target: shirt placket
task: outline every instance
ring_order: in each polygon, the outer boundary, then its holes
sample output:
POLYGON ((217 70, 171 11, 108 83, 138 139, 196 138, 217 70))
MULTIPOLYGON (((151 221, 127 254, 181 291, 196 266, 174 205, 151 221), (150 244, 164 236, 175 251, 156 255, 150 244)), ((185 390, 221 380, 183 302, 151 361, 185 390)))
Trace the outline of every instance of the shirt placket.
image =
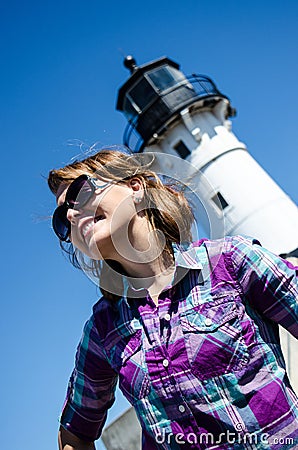
POLYGON ((173 316, 170 312, 171 299, 164 292, 160 297, 158 306, 156 306, 148 293, 146 303, 141 309, 140 314, 142 318, 147 337, 143 343, 143 347, 145 355, 145 359, 150 379, 155 391, 163 406, 168 416, 179 422, 186 416, 191 424, 191 431, 194 431, 197 427, 194 417, 179 387, 179 382, 176 381, 175 365, 175 361, 172 361, 168 351, 168 347, 167 343, 168 339, 168 329, 172 327, 173 316))

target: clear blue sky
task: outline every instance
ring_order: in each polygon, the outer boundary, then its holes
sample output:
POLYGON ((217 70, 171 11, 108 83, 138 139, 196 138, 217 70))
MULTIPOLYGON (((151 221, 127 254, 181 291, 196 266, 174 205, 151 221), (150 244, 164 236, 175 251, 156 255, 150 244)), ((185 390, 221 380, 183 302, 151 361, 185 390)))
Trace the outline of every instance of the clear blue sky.
MULTIPOLYGON (((85 2, 56 0, 23 2, 12 0, 1 3, 0 16, 1 71, 0 76, 1 102, 1 153, 3 186, 1 232, 2 269, 1 296, 1 449, 51 450, 56 447, 57 423, 81 330, 98 296, 95 286, 82 274, 70 266, 60 252, 57 240, 52 232, 49 218, 54 207, 54 200, 47 188, 45 177, 50 169, 66 163, 79 152, 79 148, 68 144, 78 141, 91 145, 98 141, 101 145, 121 143, 126 121, 115 109, 117 90, 128 77, 128 72, 122 65, 123 53, 134 55, 139 64, 165 55, 180 63, 185 74, 198 73, 209 75, 223 93, 229 96, 239 113, 233 121, 233 131, 248 147, 253 156, 297 203, 298 95, 298 4, 295 0, 271 1, 208 1, 193 0, 106 2, 91 0, 85 2)), ((121 397, 109 415, 109 422, 127 406, 121 397)))

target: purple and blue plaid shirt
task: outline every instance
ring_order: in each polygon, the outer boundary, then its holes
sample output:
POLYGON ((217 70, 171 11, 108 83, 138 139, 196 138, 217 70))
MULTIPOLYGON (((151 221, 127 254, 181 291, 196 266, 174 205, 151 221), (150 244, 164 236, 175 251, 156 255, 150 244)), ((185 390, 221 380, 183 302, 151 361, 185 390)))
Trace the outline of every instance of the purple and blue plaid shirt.
POLYGON ((141 298, 135 298, 129 287, 126 296, 113 303, 102 297, 94 306, 93 314, 85 326, 82 338, 77 351, 75 368, 72 374, 61 419, 62 426, 84 440, 93 441, 99 437, 105 422, 108 408, 113 404, 117 380, 124 395, 135 408, 143 430, 143 449, 210 449, 215 450, 266 449, 283 449, 298 448, 298 401, 288 381, 279 341, 278 323, 298 338, 298 294, 297 275, 293 266, 260 246, 257 241, 239 236, 216 241, 202 240, 187 246, 175 246, 176 273, 172 283, 160 295, 157 307, 145 289, 141 298))

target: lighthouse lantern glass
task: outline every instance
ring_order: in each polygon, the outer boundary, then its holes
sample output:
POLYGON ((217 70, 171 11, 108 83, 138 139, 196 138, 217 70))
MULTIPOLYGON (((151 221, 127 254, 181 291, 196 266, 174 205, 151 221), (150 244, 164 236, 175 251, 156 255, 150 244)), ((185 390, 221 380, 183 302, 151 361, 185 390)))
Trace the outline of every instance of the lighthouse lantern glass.
POLYGON ((166 91, 176 85, 179 86, 181 82, 185 83, 187 80, 180 71, 165 64, 164 66, 153 69, 144 74, 127 92, 123 104, 123 110, 128 120, 131 122, 149 107, 157 100, 161 93, 166 91))
POLYGON ((177 83, 185 79, 185 77, 177 70, 171 67, 167 66, 164 66, 153 70, 149 72, 148 73, 147 75, 153 83, 159 90, 163 91, 171 87, 177 83))
POLYGON ((141 110, 145 110, 143 109, 148 106, 149 102, 150 103, 158 97, 158 93, 157 93, 152 85, 148 82, 146 78, 142 78, 129 90, 129 95, 131 98, 141 110))
POLYGON ((140 113, 140 109, 138 107, 132 100, 129 95, 125 95, 127 96, 124 99, 123 106, 123 110, 128 121, 130 122, 140 113))

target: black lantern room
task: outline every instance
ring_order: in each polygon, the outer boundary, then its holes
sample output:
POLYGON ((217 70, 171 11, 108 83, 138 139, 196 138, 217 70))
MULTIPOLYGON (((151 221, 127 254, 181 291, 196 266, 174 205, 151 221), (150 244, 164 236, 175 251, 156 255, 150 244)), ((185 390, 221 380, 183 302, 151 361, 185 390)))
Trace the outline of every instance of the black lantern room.
MULTIPOLYGON (((124 134, 124 144, 135 151, 141 151, 146 145, 151 144, 179 117, 179 112, 190 105, 195 104, 199 107, 205 107, 209 104, 216 104, 221 98, 228 98, 220 93, 211 79, 202 75, 194 75, 187 77, 179 70, 180 65, 165 56, 161 58, 141 66, 137 66, 133 56, 127 56, 124 61, 124 65, 130 70, 131 76, 119 90, 116 109, 122 111, 125 115, 129 123, 124 134), (136 134, 138 138, 137 144, 133 147, 131 141, 132 133, 136 134)), ((233 110, 229 106, 227 116, 233 115, 233 110)))

